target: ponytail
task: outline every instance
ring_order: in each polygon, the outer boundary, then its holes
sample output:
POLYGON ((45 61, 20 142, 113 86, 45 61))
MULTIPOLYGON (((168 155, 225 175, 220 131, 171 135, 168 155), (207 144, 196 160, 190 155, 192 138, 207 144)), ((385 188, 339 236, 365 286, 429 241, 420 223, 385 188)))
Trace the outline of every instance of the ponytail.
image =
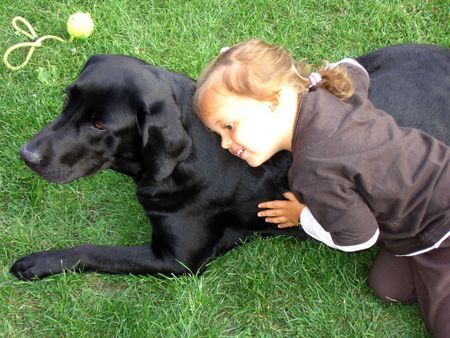
POLYGON ((338 65, 334 67, 326 67, 319 69, 319 73, 322 77, 322 81, 317 85, 320 87, 328 91, 334 95, 341 99, 346 99, 351 97, 354 93, 354 87, 353 83, 346 70, 338 65))
MULTIPOLYGON (((337 97, 341 99, 347 99, 351 97, 354 93, 354 86, 352 81, 345 68, 338 65, 336 66, 326 66, 318 68, 316 72, 320 75, 321 79, 316 83, 318 84, 314 86, 324 89, 328 91, 337 97)), ((296 65, 297 72, 300 78, 304 79, 308 79, 309 75, 305 74, 311 74, 311 69, 316 66, 310 65, 304 65, 302 62, 296 65)), ((308 84, 312 84, 310 80, 308 80, 308 84)), ((309 87, 305 89, 302 91, 307 91, 309 87)))

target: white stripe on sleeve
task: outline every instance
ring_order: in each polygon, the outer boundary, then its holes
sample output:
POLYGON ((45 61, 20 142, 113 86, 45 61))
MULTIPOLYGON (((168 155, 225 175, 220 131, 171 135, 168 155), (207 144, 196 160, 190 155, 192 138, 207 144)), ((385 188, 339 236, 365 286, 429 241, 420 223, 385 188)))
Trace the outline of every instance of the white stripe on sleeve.
POLYGON ((302 211, 300 217, 301 225, 304 230, 307 234, 315 239, 320 241, 333 248, 343 251, 347 252, 351 252, 358 251, 370 248, 372 246, 376 243, 379 236, 379 230, 378 228, 373 236, 367 241, 363 243, 358 244, 349 246, 342 246, 335 244, 332 238, 330 233, 326 231, 314 217, 308 207, 305 207, 302 211))

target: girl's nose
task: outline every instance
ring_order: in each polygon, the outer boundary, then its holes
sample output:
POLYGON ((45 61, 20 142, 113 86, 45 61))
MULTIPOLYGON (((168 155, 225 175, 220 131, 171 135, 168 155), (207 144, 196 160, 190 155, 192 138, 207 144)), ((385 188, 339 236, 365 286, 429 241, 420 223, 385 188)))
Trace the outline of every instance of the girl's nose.
POLYGON ((231 139, 225 136, 221 138, 221 147, 224 149, 229 149, 231 147, 232 143, 231 139))

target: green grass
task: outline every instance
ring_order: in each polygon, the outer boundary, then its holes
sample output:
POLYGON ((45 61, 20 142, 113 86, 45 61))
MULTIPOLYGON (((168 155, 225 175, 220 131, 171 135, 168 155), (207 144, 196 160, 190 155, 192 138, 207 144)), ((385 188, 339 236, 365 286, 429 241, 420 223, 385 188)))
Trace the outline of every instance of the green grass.
MULTIPOLYGON (((109 171, 65 185, 49 184, 32 173, 18 158, 18 148, 30 137, 58 114, 62 104, 62 89, 74 79, 89 55, 101 53, 117 53, 137 56, 150 63, 195 77, 222 46, 256 37, 284 45, 299 58, 335 60, 347 56, 356 56, 386 45, 411 42, 435 43, 449 47, 449 5, 447 0, 375 1, 324 0, 282 1, 119 1, 98 1, 2 0, 0 6, 0 49, 2 53, 11 45, 26 39, 13 31, 9 21, 17 14, 26 17, 40 34, 66 35, 65 22, 74 11, 90 11, 96 24, 94 35, 89 40, 65 44, 50 40, 36 50, 28 66, 21 71, 11 72, 0 66, 0 237, 0 336, 14 337, 43 336, 47 337, 112 336, 141 337, 148 336, 281 336, 317 337, 422 337, 427 335, 416 306, 387 305, 378 301, 365 284, 374 250, 356 254, 339 253, 313 241, 303 242, 284 238, 256 239, 212 262, 202 276, 175 278, 66 273, 35 282, 22 282, 10 275, 9 268, 16 259, 31 252, 86 243, 136 245, 149 241, 150 226, 134 196, 134 187, 130 179, 109 171)), ((25 57, 25 50, 11 56, 16 65, 25 57)))

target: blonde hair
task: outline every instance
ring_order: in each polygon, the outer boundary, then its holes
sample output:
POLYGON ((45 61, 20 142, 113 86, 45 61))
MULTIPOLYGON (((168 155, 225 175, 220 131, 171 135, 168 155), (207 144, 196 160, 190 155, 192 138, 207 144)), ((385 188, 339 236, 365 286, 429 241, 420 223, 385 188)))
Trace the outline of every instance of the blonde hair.
MULTIPOLYGON (((200 116, 206 116, 215 112, 222 104, 222 98, 230 94, 252 98, 261 101, 267 101, 277 105, 281 85, 289 85, 297 89, 299 93, 307 92, 310 82, 308 76, 311 70, 318 67, 295 61, 290 53, 282 47, 269 44, 260 40, 251 40, 236 45, 220 53, 202 72, 197 82, 197 90, 194 97, 194 103, 200 116)), ((323 77, 318 87, 325 89, 339 98, 344 99, 351 97, 354 91, 353 83, 343 68, 338 66, 331 68, 322 67, 315 70, 323 77)))

